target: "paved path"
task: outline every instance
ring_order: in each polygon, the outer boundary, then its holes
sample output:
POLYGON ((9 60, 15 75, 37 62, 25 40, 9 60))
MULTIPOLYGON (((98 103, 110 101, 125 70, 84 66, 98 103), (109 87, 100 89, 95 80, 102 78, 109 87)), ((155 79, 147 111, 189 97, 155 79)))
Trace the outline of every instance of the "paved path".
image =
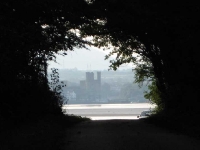
POLYGON ((66 134, 67 136, 65 140, 65 149, 68 150, 200 150, 200 140, 195 139, 182 135, 176 134, 166 130, 157 127, 151 124, 146 123, 141 120, 106 120, 102 121, 90 121, 81 123, 71 128, 67 129, 66 134))

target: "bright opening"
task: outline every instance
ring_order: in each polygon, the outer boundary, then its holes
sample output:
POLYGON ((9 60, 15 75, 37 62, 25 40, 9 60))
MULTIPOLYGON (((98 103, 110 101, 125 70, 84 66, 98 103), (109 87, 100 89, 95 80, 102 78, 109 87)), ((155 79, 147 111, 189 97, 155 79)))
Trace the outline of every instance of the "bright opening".
MULTIPOLYGON (((57 63, 49 62, 49 75, 51 72, 50 68, 58 68, 59 76, 59 84, 64 85, 61 91, 63 98, 63 111, 67 114, 72 115, 76 115, 84 117, 88 117, 94 120, 121 119, 138 119, 137 116, 143 111, 151 109, 156 106, 150 104, 149 101, 144 98, 144 92, 147 88, 146 82, 140 89, 138 84, 134 83, 134 73, 132 70, 133 65, 129 64, 122 66, 116 71, 112 70, 108 71, 110 65, 109 60, 104 60, 106 53, 108 53, 96 48, 91 48, 91 50, 79 49, 75 49, 75 51, 70 52, 65 56, 57 56, 57 63)), ((49 76, 49 80, 51 83, 50 75, 49 76)))

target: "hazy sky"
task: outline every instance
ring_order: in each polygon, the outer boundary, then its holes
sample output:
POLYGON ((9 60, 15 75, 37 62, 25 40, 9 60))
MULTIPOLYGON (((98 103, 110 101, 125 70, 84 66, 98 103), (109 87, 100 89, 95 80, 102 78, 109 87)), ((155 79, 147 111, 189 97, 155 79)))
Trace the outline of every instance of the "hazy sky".
MULTIPOLYGON (((106 53, 109 53, 107 52, 102 50, 94 47, 91 47, 90 50, 82 49, 76 49, 73 51, 68 51, 67 54, 69 55, 63 56, 57 55, 57 62, 59 63, 49 62, 49 68, 68 69, 76 68, 79 70, 108 70, 110 65, 109 60, 104 60, 106 53)), ((128 66, 128 64, 123 66, 119 68, 122 69, 126 69, 131 68, 131 67, 130 63, 128 66)), ((115 57, 111 58, 112 59, 115 57)))

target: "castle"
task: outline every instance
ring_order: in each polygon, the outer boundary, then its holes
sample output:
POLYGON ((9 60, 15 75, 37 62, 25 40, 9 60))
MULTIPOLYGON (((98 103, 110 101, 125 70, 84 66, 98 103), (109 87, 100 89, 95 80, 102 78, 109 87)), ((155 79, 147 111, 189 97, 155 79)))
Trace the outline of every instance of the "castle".
POLYGON ((86 100, 89 101, 99 101, 101 98, 101 72, 97 72, 97 78, 95 81, 94 77, 94 73, 92 72, 86 72, 86 80, 81 80, 80 83, 80 88, 84 91, 86 100))

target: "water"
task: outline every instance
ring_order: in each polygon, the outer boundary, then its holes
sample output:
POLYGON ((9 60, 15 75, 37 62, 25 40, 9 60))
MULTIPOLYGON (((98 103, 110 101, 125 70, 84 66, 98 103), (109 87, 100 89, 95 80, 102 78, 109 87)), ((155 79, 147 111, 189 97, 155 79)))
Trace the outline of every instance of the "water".
POLYGON ((131 103, 129 104, 82 104, 68 105, 64 105, 63 108, 67 114, 71 114, 80 116, 85 117, 91 118, 93 120, 97 120, 124 119, 137 119, 137 117, 142 111, 151 109, 155 108, 155 105, 152 105, 148 103, 131 103))

